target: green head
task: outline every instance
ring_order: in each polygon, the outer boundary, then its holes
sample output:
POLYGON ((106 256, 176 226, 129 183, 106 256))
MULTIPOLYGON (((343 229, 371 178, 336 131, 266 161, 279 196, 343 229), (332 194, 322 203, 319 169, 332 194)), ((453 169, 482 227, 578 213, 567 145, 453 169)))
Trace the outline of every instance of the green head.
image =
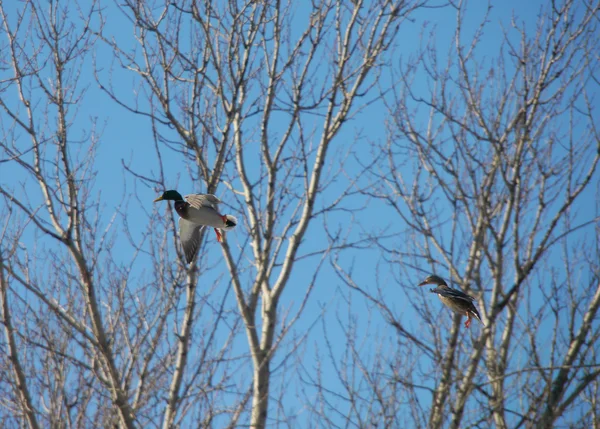
POLYGON ((184 200, 182 196, 175 190, 169 190, 164 192, 161 196, 155 199, 154 202, 156 202, 166 200, 178 201, 182 201, 184 200))

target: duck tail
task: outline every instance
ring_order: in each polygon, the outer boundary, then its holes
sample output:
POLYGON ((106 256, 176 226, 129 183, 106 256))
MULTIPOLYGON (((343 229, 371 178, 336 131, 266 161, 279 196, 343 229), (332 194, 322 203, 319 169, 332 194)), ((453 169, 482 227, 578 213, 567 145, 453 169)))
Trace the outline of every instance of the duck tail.
POLYGON ((224 217, 224 221, 225 225, 222 229, 226 231, 232 230, 233 229, 237 226, 238 222, 237 218, 231 215, 225 215, 224 217))
POLYGON ((485 326, 485 325, 477 309, 473 308, 472 310, 471 308, 469 312, 485 326))

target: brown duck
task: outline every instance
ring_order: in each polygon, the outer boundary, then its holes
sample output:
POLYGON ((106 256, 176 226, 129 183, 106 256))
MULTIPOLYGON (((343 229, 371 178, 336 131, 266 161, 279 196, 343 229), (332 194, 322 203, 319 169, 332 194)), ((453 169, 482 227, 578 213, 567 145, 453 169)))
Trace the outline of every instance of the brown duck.
POLYGON ((436 275, 429 275, 423 282, 418 285, 421 286, 428 284, 434 284, 438 286, 434 289, 430 289, 430 292, 437 293, 440 300, 448 307, 455 312, 467 316, 465 327, 469 328, 472 317, 476 318, 483 323, 480 315, 473 303, 475 298, 457 289, 452 288, 448 286, 444 279, 436 275))

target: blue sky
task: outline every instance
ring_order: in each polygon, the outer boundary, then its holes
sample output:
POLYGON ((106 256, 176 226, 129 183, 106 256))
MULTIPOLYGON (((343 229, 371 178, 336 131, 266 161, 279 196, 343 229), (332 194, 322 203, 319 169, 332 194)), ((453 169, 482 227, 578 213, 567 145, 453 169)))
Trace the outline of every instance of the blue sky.
MULTIPOLYGON (((87 88, 85 97, 80 104, 71 132, 86 134, 94 123, 100 134, 96 152, 96 175, 94 189, 100 193, 101 226, 107 226, 114 210, 126 209, 130 219, 143 218, 154 209, 165 214, 165 205, 154 206, 151 201, 157 196, 157 192, 123 170, 123 163, 142 175, 153 176, 159 172, 150 123, 146 118, 132 114, 110 100, 93 79, 94 63, 89 56, 84 65, 80 85, 87 88), (130 199, 135 191, 141 200, 130 199)), ((333 348, 341 352, 345 346, 345 337, 338 316, 343 320, 353 316, 365 319, 371 310, 372 320, 370 324, 357 323, 359 337, 380 336, 383 342, 394 343, 395 331, 357 294, 350 293, 326 261, 308 305, 289 340, 308 331, 312 331, 299 353, 305 369, 316 368, 315 354, 324 350, 322 332, 325 325, 333 348), (324 313, 324 323, 315 324, 324 313)), ((346 252, 340 259, 347 269, 351 267, 355 281, 373 291, 377 285, 385 292, 386 303, 405 324, 418 332, 421 318, 406 303, 406 290, 398 284, 398 277, 402 279, 402 286, 416 285, 421 278, 402 278, 402 272, 382 261, 378 249, 366 249, 359 252, 346 252)), ((417 12, 414 22, 406 22, 401 30, 397 58, 407 59, 419 45, 419 34, 436 39, 440 61, 444 60, 456 24, 453 12, 448 9, 430 9, 417 12)), ((337 137, 331 153, 344 153, 350 145, 357 158, 364 159, 371 156, 369 143, 385 140, 385 121, 388 113, 383 103, 377 102, 354 118, 337 137)), ((496 54, 502 35, 502 27, 508 30, 513 14, 533 31, 541 7, 546 0, 496 2, 476 55, 489 64, 496 54)), ((368 206, 352 217, 342 214, 326 218, 329 228, 350 231, 350 237, 360 237, 362 228, 402 231, 405 227, 394 213, 381 202, 370 200, 368 206)), ((113 82, 115 91, 134 101, 134 92, 138 87, 136 76, 117 67, 107 46, 98 43, 94 52, 96 67, 101 68, 100 79, 107 83, 109 70, 114 69, 113 82)), ((282 297, 281 309, 298 309, 318 258, 311 258, 296 264, 293 276, 282 297)), ((204 191, 191 181, 181 156, 163 148, 162 152, 168 185, 184 194, 204 191)), ((110 3, 106 3, 103 13, 106 20, 104 32, 125 44, 130 42, 133 33, 130 22, 110 3)), ((469 4, 464 34, 468 39, 482 18, 486 8, 483 2, 473 1, 469 4)), ((3 186, 16 186, 25 177, 13 164, 0 164, 0 181, 3 186)), ((311 227, 302 254, 325 245, 320 218, 311 227)), ((128 263, 132 250, 118 225, 114 257, 128 263)), ((219 263, 220 251, 211 232, 209 238, 206 264, 219 263)), ((217 296, 227 292, 229 282, 220 270, 202 282, 219 281, 217 296)), ((317 204, 325 204, 328 196, 340 192, 349 180, 340 176, 317 204)), ((232 213, 241 219, 245 214, 234 211, 238 208, 224 186, 220 186, 217 195, 231 206, 232 213)), ((147 227, 143 222, 130 221, 128 227, 132 237, 140 239, 147 227)), ((579 204, 580 219, 592 219, 595 208, 590 204, 579 204)), ((143 255, 134 267, 132 279, 146 275, 143 255)), ((239 228, 228 236, 234 244, 244 242, 245 229, 239 228)), ((243 354, 247 349, 244 335, 240 335, 236 343, 236 350, 243 354)), ((284 401, 289 410, 297 410, 298 402, 293 394, 284 401)), ((425 79, 415 82, 415 92, 425 92, 429 83, 425 79)), ((331 375, 324 380, 330 388, 339 389, 339 380, 331 375)), ((23 189, 34 198, 38 191, 31 182, 26 182, 23 189)), ((288 387, 292 392, 302 387, 296 377, 291 377, 288 387)), ((362 206, 364 199, 356 197, 345 202, 350 207, 362 206)), ((430 304, 434 311, 445 311, 436 300, 430 304)), ((229 293, 229 306, 235 310, 234 295, 229 293)), ((331 362, 324 361, 324 371, 332 371, 331 362)), ((410 299, 419 299, 421 291, 414 290, 410 299)), ((476 335, 480 327, 474 324, 470 335, 476 335)), ((593 198, 594 188, 582 200, 593 198)), ((391 241, 390 246, 402 247, 402 243, 391 241)), ((348 168, 357 168, 357 164, 351 161, 348 168)))

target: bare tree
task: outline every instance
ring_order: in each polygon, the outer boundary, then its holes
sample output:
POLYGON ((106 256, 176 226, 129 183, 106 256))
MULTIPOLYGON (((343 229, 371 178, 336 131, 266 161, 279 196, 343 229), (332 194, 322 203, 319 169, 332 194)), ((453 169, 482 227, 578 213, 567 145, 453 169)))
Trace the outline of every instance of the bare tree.
MULTIPOLYGON (((597 199, 600 143, 594 99, 598 97, 598 20, 600 5, 597 1, 566 1, 554 1, 542 9, 534 32, 516 17, 504 31, 503 42, 497 52, 482 55, 484 32, 493 27, 491 5, 478 28, 465 30, 466 1, 453 2, 457 27, 447 56, 432 42, 427 42, 414 58, 399 68, 397 90, 389 100, 390 116, 389 133, 370 195, 385 202, 403 222, 404 231, 389 239, 391 233, 374 235, 385 260, 396 265, 395 275, 423 324, 419 330, 400 316, 381 285, 371 287, 356 282, 336 256, 332 261, 343 281, 369 301, 398 332, 397 353, 413 357, 413 364, 390 359, 386 372, 369 367, 357 382, 348 385, 349 419, 362 428, 371 411, 356 412, 359 406, 381 396, 382 387, 407 405, 398 411, 411 416, 410 427, 448 428, 491 426, 502 428, 598 427, 600 327, 595 321, 600 307, 599 214, 588 202, 597 199), (430 273, 446 276, 455 285, 475 295, 485 323, 466 332, 457 316, 450 325, 446 308, 436 317, 437 300, 425 290, 414 287, 430 273), (362 383, 370 386, 371 394, 356 395, 362 383), (404 389, 400 394, 390 390, 390 383, 399 383, 404 389), (370 370, 379 374, 375 382, 367 378, 370 370)), ((367 358, 355 353, 351 365, 358 365, 367 358)), ((395 410, 382 401, 379 410, 395 410)), ((378 420, 381 427, 393 427, 382 420, 378 420)))
POLYGON ((84 6, 76 2, 39 2, 31 0, 10 8, 0 2, 2 53, 0 98, 2 135, 0 143, 2 218, 0 257, 0 315, 4 334, 0 355, 1 420, 8 426, 49 427, 154 427, 164 405, 164 393, 174 383, 186 400, 178 402, 179 416, 175 424, 188 416, 209 427, 217 416, 234 414, 222 398, 239 388, 232 379, 242 359, 232 353, 232 343, 240 328, 240 318, 225 305, 229 294, 217 279, 207 280, 195 306, 185 312, 202 322, 194 332, 196 344, 187 351, 194 356, 194 366, 178 370, 177 331, 181 311, 180 300, 187 283, 211 269, 203 265, 191 272, 180 265, 173 268, 166 250, 167 228, 163 235, 156 234, 158 223, 150 221, 141 238, 129 236, 131 254, 123 261, 116 250, 128 242, 119 231, 129 232, 129 216, 104 211, 104 204, 94 182, 96 174, 95 154, 100 136, 93 125, 81 132, 77 112, 86 105, 91 55, 103 23, 96 1, 84 6))
POLYGON ((489 63, 480 54, 487 17, 473 33, 464 32, 466 5, 452 2, 458 23, 449 55, 443 56, 431 41, 415 57, 398 64, 394 55, 402 25, 426 4, 422 1, 314 1, 296 9, 296 2, 121 1, 110 4, 28 0, 10 8, 1 2, 0 113, 0 200, 0 315, 3 333, 0 350, 0 420, 4 425, 38 427, 293 427, 300 412, 310 426, 405 427, 591 427, 598 424, 600 267, 598 208, 586 209, 582 200, 598 200, 599 133, 596 128, 594 98, 598 90, 598 1, 556 1, 543 10, 533 34, 515 18, 489 63), (124 162, 124 184, 136 186, 110 211, 95 179, 102 166, 94 157, 104 144, 101 134, 80 113, 98 93, 122 113, 148 119, 144 163, 124 162), (217 193, 242 222, 220 245, 203 233, 197 259, 188 266, 179 247, 174 210, 150 208, 154 194, 187 183, 191 192, 217 193), (428 291, 414 286, 432 271, 476 296, 485 324, 465 331, 458 317, 451 318, 428 291), (372 159, 353 159, 352 124, 381 99, 389 104, 388 139, 374 148, 372 159), (342 213, 353 220, 357 209, 347 201, 385 205, 401 221, 401 232, 369 224, 357 235, 344 235, 327 221, 342 213), (344 285, 338 292, 344 308, 311 316, 312 331, 293 331, 308 308, 329 261, 344 285), (371 245, 382 251, 380 264, 372 269, 370 285, 362 284, 344 255, 372 254, 371 245), (298 376, 309 389, 299 394, 306 407, 288 411, 289 381, 298 376), (384 285, 392 275, 408 298, 399 314, 384 285), (300 357, 310 334, 320 329, 314 368, 300 357), (130 23, 133 37, 106 24, 118 13, 130 23), (342 351, 335 346, 339 330, 349 339, 342 351), (90 69, 100 90, 90 86, 90 69))
POLYGON ((79 426, 139 426, 266 427, 272 406, 274 373, 301 344, 305 336, 286 338, 306 307, 324 261, 336 243, 318 239, 309 245, 308 232, 322 227, 314 221, 342 209, 345 198, 357 194, 354 177, 340 190, 334 186, 349 152, 339 133, 381 94, 373 89, 386 83, 379 78, 388 67, 400 26, 426 1, 314 1, 308 9, 295 9, 295 2, 198 2, 194 1, 116 2, 107 9, 97 3, 84 7, 75 2, 29 0, 12 10, 1 4, 4 46, 10 55, 2 65, 2 160, 21 181, 0 184, 4 212, 11 218, 4 229, 0 251, 3 321, 8 352, 0 362, 10 375, 0 379, 1 389, 11 393, 3 406, 7 416, 24 415, 30 426, 61 425, 79 426), (154 140, 155 165, 146 170, 124 165, 135 181, 156 191, 175 186, 181 172, 187 172, 197 191, 217 193, 243 216, 236 240, 227 239, 220 248, 221 258, 213 259, 215 243, 203 241, 196 262, 187 267, 179 250, 173 212, 167 216, 141 208, 148 204, 128 195, 117 212, 107 215, 93 180, 98 167, 93 157, 102 138, 93 127, 80 134, 75 127, 77 109, 86 103, 88 63, 93 57, 97 82, 113 102, 130 112, 148 118, 154 140), (304 291, 300 304, 282 305, 282 294, 294 279, 299 261, 312 273, 296 286, 304 291), (103 26, 117 7, 131 23, 134 39, 111 33, 103 26), (133 75, 135 90, 124 94, 119 79, 133 75), (247 353, 232 345, 240 331, 246 333, 247 353), (101 51, 109 46, 117 67, 108 69, 101 51), (123 262, 114 250, 125 245, 132 256, 123 262), (140 233, 133 232, 141 217, 149 225, 140 233), (229 285, 235 297, 235 312, 229 303, 229 285), (36 243, 23 249, 21 242, 36 243))
MULTIPOLYGON (((230 2, 226 3, 186 1, 150 4, 126 1, 120 8, 133 24, 138 44, 134 50, 123 49, 120 41, 104 34, 102 39, 110 45, 122 67, 137 74, 148 98, 129 100, 114 90, 110 80, 98 79, 112 99, 129 110, 150 118, 156 131, 156 140, 169 146, 190 164, 191 179, 202 183, 203 191, 214 194, 221 183, 236 197, 235 203, 244 217, 244 226, 249 239, 236 248, 226 241, 222 250, 243 322, 253 367, 250 427, 261 428, 267 424, 273 359, 278 348, 303 309, 315 284, 324 257, 334 244, 325 243, 301 254, 302 243, 313 220, 335 210, 352 189, 352 183, 328 202, 318 202, 318 196, 326 190, 340 167, 326 161, 334 141, 345 123, 363 109, 387 62, 386 53, 393 43, 401 23, 425 2, 417 1, 344 2, 334 1, 313 1, 308 11, 297 13, 293 2, 230 2), (279 311, 281 295, 290 282, 296 261, 311 257, 314 277, 304 287, 305 297, 294 313, 284 319, 279 311), (250 262, 240 266, 243 254, 250 262)), ((178 363, 169 394, 169 406, 165 412, 163 428, 171 426, 178 412, 177 401, 181 394, 177 380, 185 369, 190 330, 196 322, 191 314, 196 297, 195 278, 190 278, 186 299, 188 311, 182 324, 178 363)), ((161 165, 160 177, 147 179, 159 191, 173 180, 166 177, 161 165)))

